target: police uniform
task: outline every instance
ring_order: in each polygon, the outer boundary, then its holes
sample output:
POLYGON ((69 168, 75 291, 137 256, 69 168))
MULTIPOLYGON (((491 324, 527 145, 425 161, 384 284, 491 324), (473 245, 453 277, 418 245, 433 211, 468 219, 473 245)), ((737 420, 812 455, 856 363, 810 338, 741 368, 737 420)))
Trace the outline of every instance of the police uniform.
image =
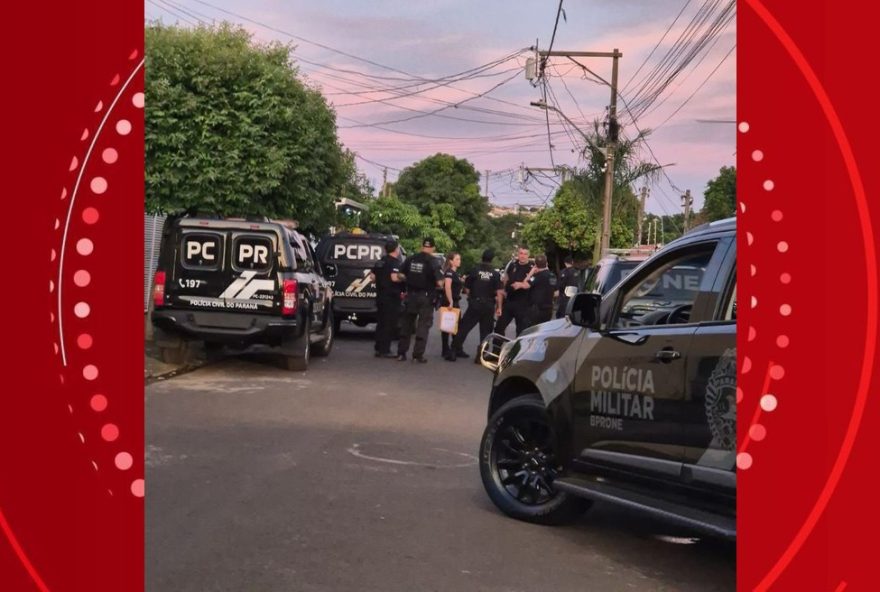
POLYGON ((535 272, 529 280, 530 288, 528 292, 530 307, 530 325, 533 325, 551 320, 553 316, 553 300, 554 294, 557 288, 557 278, 549 269, 545 268, 535 272))
POLYGON ((377 297, 377 321, 375 351, 377 356, 391 356, 391 342, 394 338, 399 322, 401 307, 401 296, 403 288, 403 282, 393 282, 392 275, 400 271, 401 260, 390 255, 386 255, 372 269, 375 278, 377 297))
MULTIPOLYGON (((492 332, 497 294, 502 287, 500 274, 489 264, 485 262, 467 275, 465 286, 468 290, 468 306, 459 325, 459 329, 453 340, 452 353, 462 351, 463 344, 469 333, 478 323, 480 327, 480 342, 492 332)), ((479 357, 475 354, 475 361, 479 362, 479 357)), ((451 362, 455 357, 448 358, 451 362)))
POLYGON ((559 301, 556 318, 561 318, 565 316, 566 309, 569 298, 565 293, 567 287, 577 287, 578 281, 578 270, 574 267, 567 267, 560 272, 558 285, 559 293, 559 301))
MULTIPOLYGON (((442 296, 441 300, 446 307, 460 308, 460 301, 463 284, 461 278, 457 272, 450 269, 444 273, 444 284, 446 279, 451 280, 451 288, 452 302, 448 302, 446 297, 445 288, 442 292, 442 296)), ((445 358, 450 352, 450 334, 445 332, 441 332, 442 354, 445 358)), ((460 350, 452 350, 455 351, 462 351, 460 350)))
MULTIPOLYGON (((428 333, 433 321, 434 308, 433 304, 436 291, 436 284, 443 277, 437 259, 429 253, 421 252, 408 258, 401 267, 400 272, 406 276, 406 299, 404 309, 401 335, 398 345, 398 359, 405 359, 413 333, 415 332, 415 343, 413 349, 413 358, 422 360, 425 352, 428 333)), ((433 242, 429 245, 427 240, 424 245, 433 247, 433 242)))
POLYGON ((495 332, 504 335, 506 329, 512 320, 516 322, 516 334, 518 335, 529 325, 530 306, 528 290, 522 289, 513 289, 511 284, 525 280, 533 266, 532 263, 521 264, 517 261, 511 261, 505 270, 507 278, 506 293, 502 313, 495 326, 495 332))

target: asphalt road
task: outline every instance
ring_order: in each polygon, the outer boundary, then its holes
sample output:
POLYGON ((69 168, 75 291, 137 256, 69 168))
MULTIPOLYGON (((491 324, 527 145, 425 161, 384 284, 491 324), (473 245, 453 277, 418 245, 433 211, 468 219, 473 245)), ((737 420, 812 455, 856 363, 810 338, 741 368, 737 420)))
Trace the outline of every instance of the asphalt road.
MULTIPOLYGON (((466 359, 451 364, 439 357, 439 335, 432 330, 427 365, 373 358, 371 332, 346 325, 329 359, 314 359, 308 373, 289 373, 273 358, 240 355, 146 387, 147 454, 146 541, 147 591, 506 591, 717 591, 735 590, 735 550, 733 544, 691 538, 690 534, 610 506, 598 505, 571 527, 542 527, 511 520, 497 511, 483 492, 475 457, 485 423, 490 373, 466 359)), ((472 354, 476 348, 476 330, 465 347, 472 354)))

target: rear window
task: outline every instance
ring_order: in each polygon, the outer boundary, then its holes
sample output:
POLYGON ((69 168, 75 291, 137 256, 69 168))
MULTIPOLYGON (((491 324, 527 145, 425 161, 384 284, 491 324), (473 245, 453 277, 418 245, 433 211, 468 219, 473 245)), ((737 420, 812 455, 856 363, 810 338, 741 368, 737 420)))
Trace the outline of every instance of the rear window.
POLYGON ((187 269, 206 270, 218 270, 222 267, 223 255, 223 236, 215 233, 198 232, 183 234, 179 257, 182 266, 187 269))
POLYGON ((274 244, 271 238, 267 236, 247 234, 249 235, 238 235, 233 238, 232 259, 233 269, 240 271, 253 270, 262 272, 269 271, 272 267, 274 252, 274 244))
POLYGON ((379 261, 385 254, 385 243, 380 241, 352 240, 354 241, 334 240, 322 246, 320 256, 322 262, 327 263, 370 265, 379 261))

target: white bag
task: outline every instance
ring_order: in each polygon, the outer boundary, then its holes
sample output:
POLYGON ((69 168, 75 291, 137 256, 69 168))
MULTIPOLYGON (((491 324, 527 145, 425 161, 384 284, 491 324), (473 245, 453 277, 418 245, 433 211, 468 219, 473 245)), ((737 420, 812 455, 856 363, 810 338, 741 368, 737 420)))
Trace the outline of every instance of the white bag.
POLYGON ((439 309, 440 313, 439 326, 441 331, 447 333, 455 335, 458 330, 458 324, 460 313, 460 309, 451 307, 442 307, 439 309))

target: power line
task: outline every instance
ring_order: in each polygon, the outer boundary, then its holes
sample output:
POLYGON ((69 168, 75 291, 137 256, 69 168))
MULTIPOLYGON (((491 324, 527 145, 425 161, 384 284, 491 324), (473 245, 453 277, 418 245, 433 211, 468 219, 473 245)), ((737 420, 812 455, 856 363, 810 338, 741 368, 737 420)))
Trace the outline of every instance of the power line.
POLYGON ((622 92, 627 90, 630 84, 642 69, 648 62, 665 39, 684 12, 690 4, 692 0, 686 0, 686 1, 681 10, 666 30, 663 35, 642 63, 628 80, 621 90, 622 92))

